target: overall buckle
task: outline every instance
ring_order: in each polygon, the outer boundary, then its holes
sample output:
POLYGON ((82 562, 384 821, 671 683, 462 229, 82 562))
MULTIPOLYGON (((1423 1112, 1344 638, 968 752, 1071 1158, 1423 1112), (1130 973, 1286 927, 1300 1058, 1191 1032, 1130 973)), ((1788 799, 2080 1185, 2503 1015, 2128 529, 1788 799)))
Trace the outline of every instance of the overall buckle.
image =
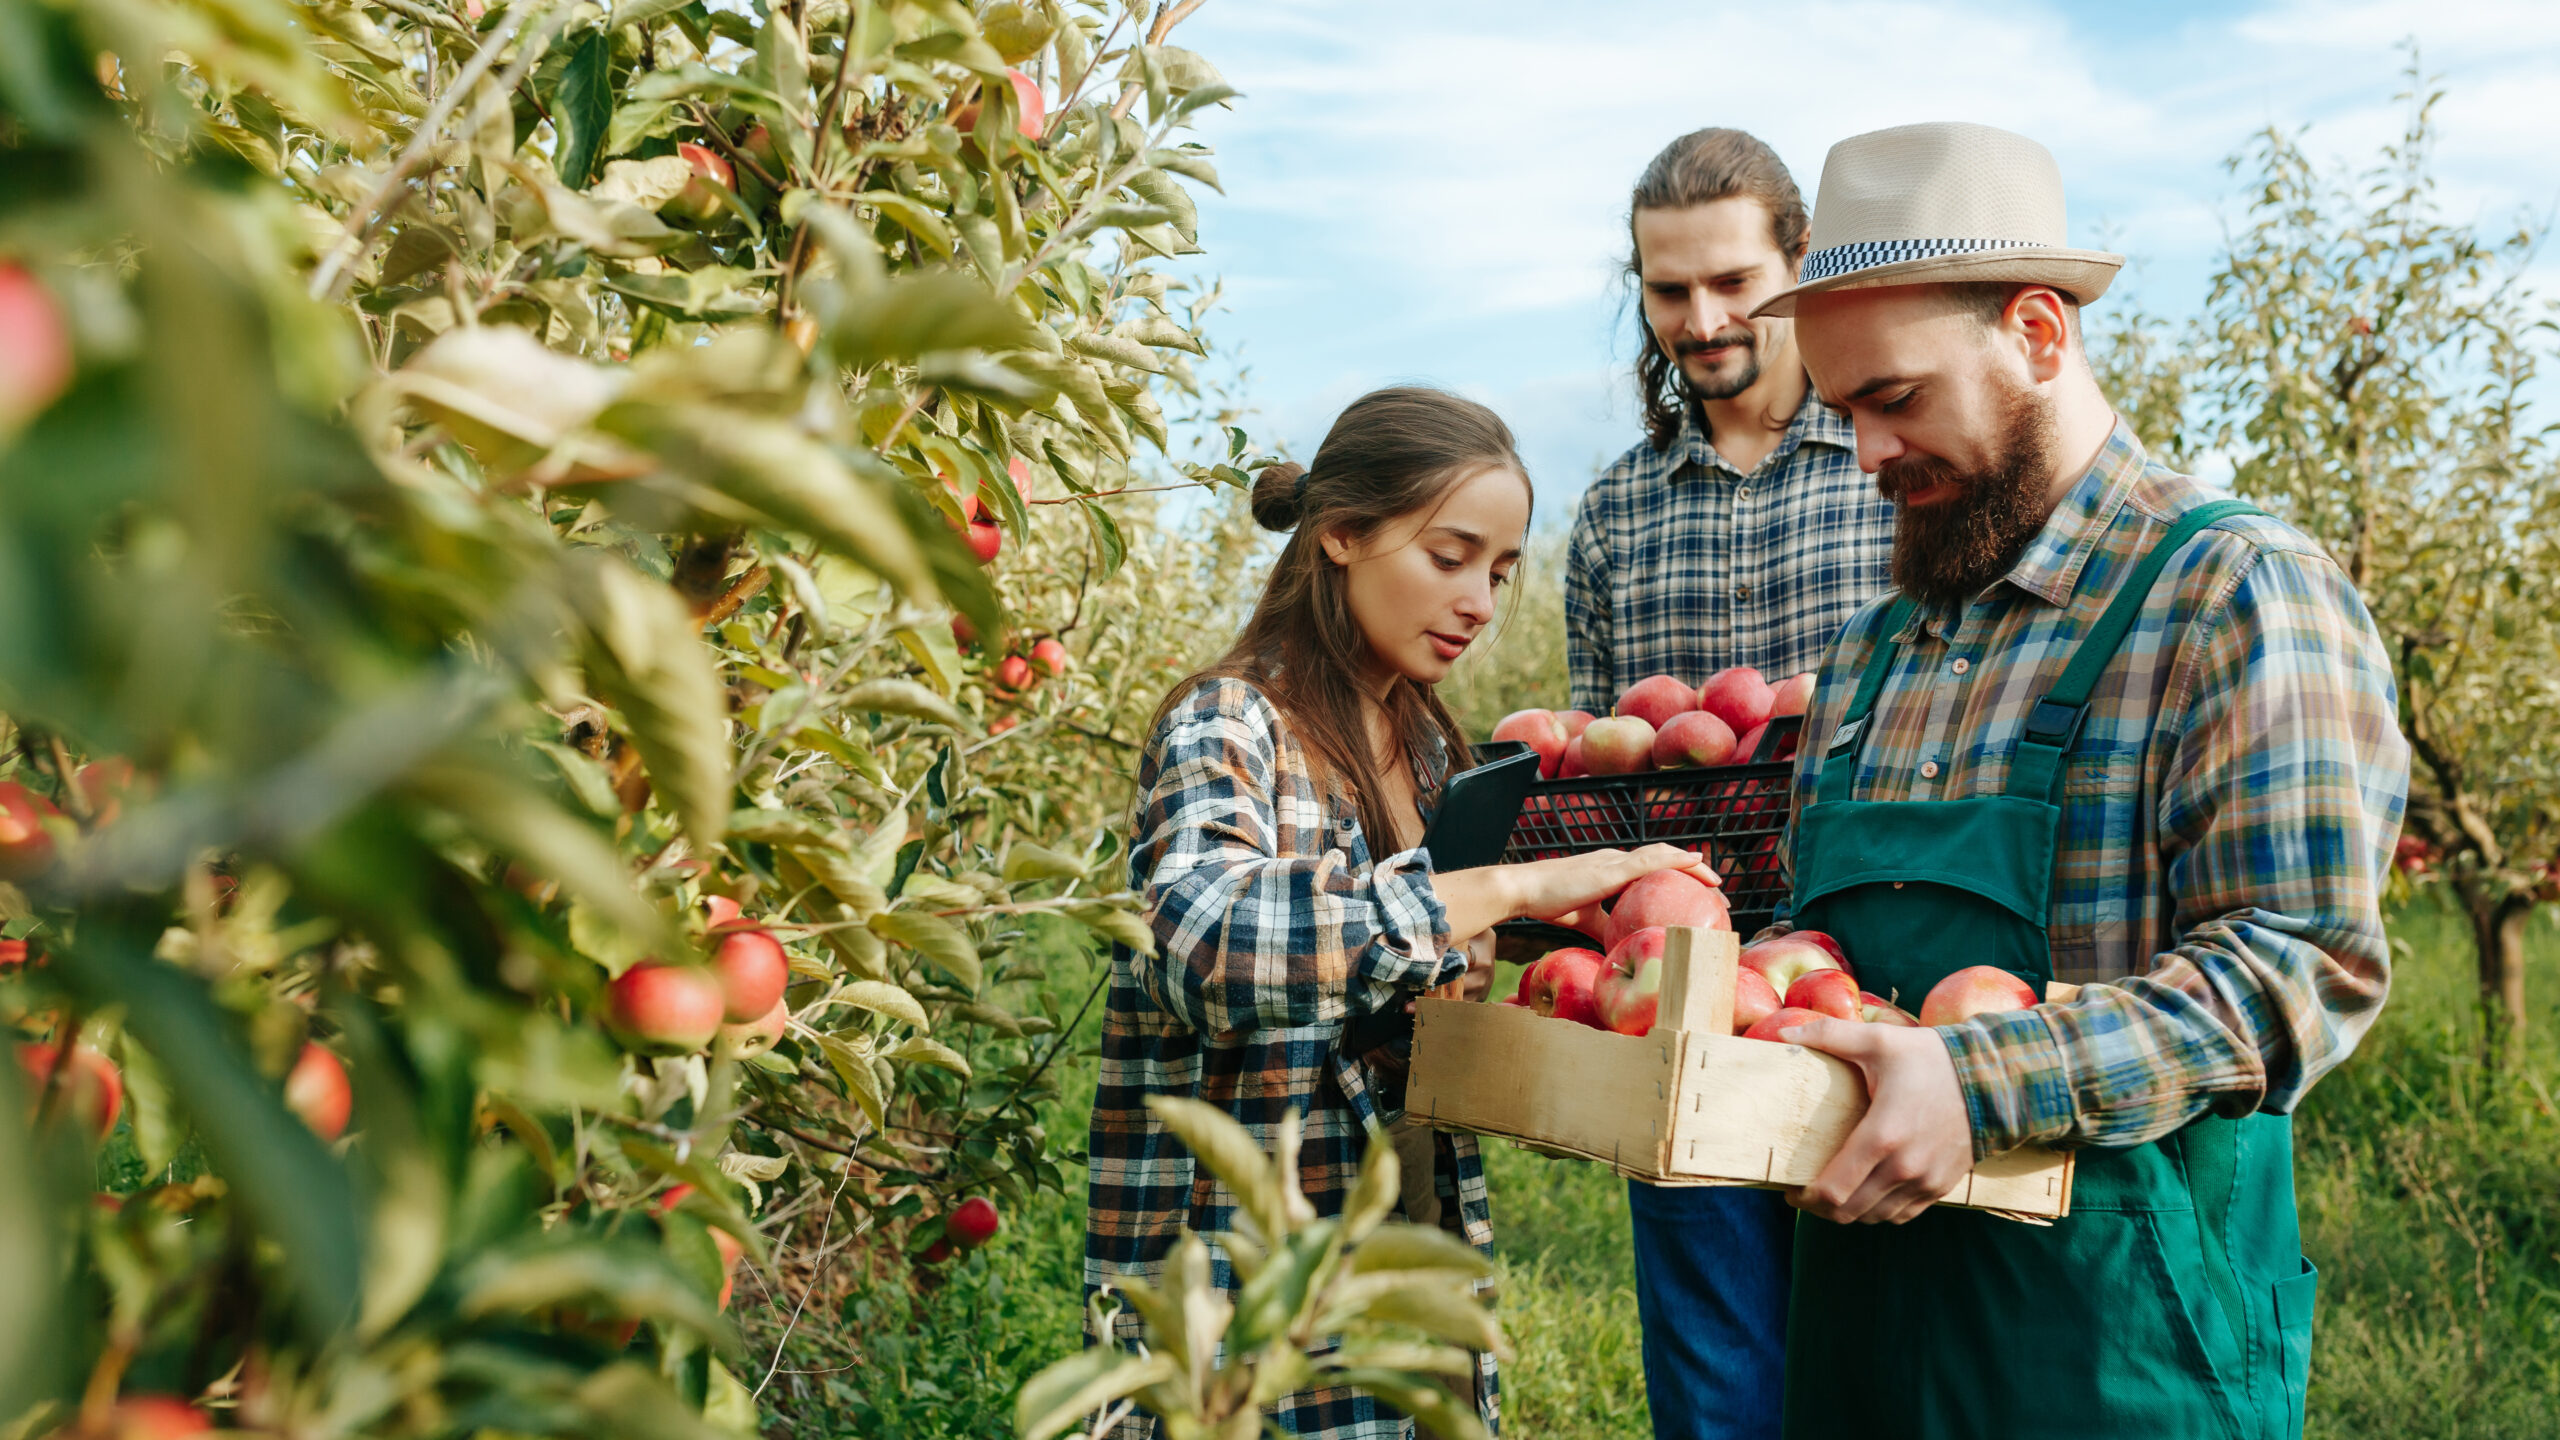
POLYGON ((2024 726, 2024 738, 2031 742, 2068 749, 2086 719, 2087 704, 2072 706, 2048 698, 2039 701, 2030 711, 2024 726))

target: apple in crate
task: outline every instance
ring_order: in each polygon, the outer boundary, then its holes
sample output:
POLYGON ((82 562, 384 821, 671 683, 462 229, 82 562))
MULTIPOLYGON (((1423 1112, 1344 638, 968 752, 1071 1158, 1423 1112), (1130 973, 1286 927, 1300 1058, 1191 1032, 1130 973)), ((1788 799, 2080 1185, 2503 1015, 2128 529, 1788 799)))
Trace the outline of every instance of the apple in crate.
POLYGON ((1542 778, 1555 778, 1570 737, 1554 712, 1542 709, 1530 709, 1515 712, 1505 717, 1492 731, 1491 739, 1498 742, 1515 741, 1526 743, 1539 758, 1539 771, 1542 778))
POLYGON ((1735 734, 1720 718, 1702 711, 1690 711, 1673 716, 1659 729, 1653 745, 1652 758, 1656 766, 1663 768, 1695 766, 1708 767, 1723 765, 1737 758, 1735 734))
POLYGON ((1666 675, 1655 675, 1639 681, 1622 694, 1615 708, 1615 716, 1640 718, 1657 731, 1669 723, 1672 718, 1697 707, 1699 695, 1679 680, 1666 675))
POLYGON ((1656 728, 1642 718, 1629 715, 1594 721, 1578 739, 1582 763, 1592 775, 1602 776, 1634 773, 1652 769, 1656 728))
POLYGON ((1597 717, 1589 712, 1581 710, 1566 710, 1554 712, 1569 739, 1578 738, 1597 717))
POLYGON ((1815 688, 1816 675, 1811 671, 1785 679, 1773 687, 1773 704, 1770 713, 1773 717, 1807 714, 1815 688))
POLYGON ((1833 950, 1806 937, 1807 932, 1798 932, 1758 942, 1743 949, 1738 957, 1741 965, 1760 974, 1782 996, 1804 975, 1814 970, 1846 968, 1833 950))
POLYGON ((1663 956, 1667 942, 1667 930, 1656 925, 1629 932, 1610 949, 1598 990, 1598 1004, 1604 1027, 1622 1035, 1641 1036, 1649 1032, 1657 1021, 1663 956))
POLYGON ((1730 667, 1710 677, 1697 693, 1695 708, 1718 717, 1738 736, 1766 722, 1773 713, 1775 694, 1758 671, 1750 667, 1730 667))
POLYGON ((1834 1018, 1853 1021, 1862 1019, 1862 1004, 1856 982, 1847 971, 1835 968, 1822 968, 1806 972, 1790 985, 1783 998, 1783 1008, 1808 1010, 1834 1018))
POLYGON ((1573 734, 1569 740, 1567 746, 1560 759, 1556 778, 1562 779, 1588 776, 1590 772, 1585 762, 1583 752, 1583 737, 1579 734, 1573 734))
POLYGON ((1729 906, 1721 891, 1679 870, 1664 870, 1642 877, 1622 890, 1610 907, 1605 939, 1612 945, 1637 931, 1656 927, 1691 926, 1714 930, 1731 930, 1729 906))
POLYGON ((1975 1015, 2029 1008, 2038 1003, 2040 998, 2023 980, 1999 966, 1979 965, 1955 971, 1939 981, 1925 997, 1920 1012, 1920 1023, 1931 1027, 1955 1023, 1975 1015))
POLYGON ((1596 1028, 1603 1028, 1595 994, 1606 961, 1599 952, 1579 947, 1552 951, 1538 961, 1524 978, 1522 991, 1530 1007, 1542 1016, 1565 1019, 1596 1028))
POLYGON ((1831 1018, 1809 1010, 1782 1007, 1759 1021, 1744 1032, 1742 1038, 1753 1040, 1781 1041, 1781 1031, 1807 1022, 1831 1018))
POLYGON ((1762 974, 1750 969, 1738 969, 1736 976, 1736 990, 1732 1034, 1741 1035, 1782 1008, 1781 998, 1762 974))
POLYGON ((1909 1027, 1918 1027, 1920 1023, 1918 1019, 1891 1002, 1869 992, 1860 991, 1859 996, 1861 1007, 1860 1018, 1867 1023, 1909 1027))

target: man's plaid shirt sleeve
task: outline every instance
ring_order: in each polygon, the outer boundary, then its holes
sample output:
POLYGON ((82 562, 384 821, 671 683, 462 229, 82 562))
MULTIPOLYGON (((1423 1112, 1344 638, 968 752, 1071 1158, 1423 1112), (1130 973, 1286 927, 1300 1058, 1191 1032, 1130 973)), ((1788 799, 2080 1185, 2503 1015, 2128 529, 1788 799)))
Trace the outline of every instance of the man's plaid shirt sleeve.
POLYGON ((1599 507, 1587 491, 1568 539, 1565 604, 1571 706, 1599 716, 1609 713, 1619 689, 1614 679, 1607 554, 1601 540, 1599 507))

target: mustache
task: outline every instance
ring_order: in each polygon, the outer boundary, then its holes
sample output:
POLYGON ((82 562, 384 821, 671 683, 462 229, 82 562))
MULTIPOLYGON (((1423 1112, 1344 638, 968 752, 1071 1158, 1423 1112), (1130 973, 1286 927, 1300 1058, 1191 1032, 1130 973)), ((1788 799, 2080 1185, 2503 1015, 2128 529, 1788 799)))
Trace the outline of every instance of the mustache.
POLYGON ((1676 358, 1686 358, 1703 353, 1710 348, 1737 348, 1747 351, 1756 350, 1756 339, 1746 327, 1735 327, 1702 341, 1685 339, 1675 342, 1672 352, 1676 358))
POLYGON ((1941 457, 1909 456, 1886 462, 1876 472, 1875 483, 1881 497, 1897 504, 1908 495, 1942 483, 1967 481, 1968 476, 1961 470, 1941 457))

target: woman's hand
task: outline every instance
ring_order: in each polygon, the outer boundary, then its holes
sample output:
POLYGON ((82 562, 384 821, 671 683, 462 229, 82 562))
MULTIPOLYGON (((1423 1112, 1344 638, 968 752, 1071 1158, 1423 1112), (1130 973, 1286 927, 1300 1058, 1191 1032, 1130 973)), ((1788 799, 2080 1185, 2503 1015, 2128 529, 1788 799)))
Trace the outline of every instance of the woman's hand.
POLYGON ((1551 919, 1602 902, 1644 876, 1663 870, 1680 870, 1708 885, 1721 886, 1720 877, 1695 853, 1667 844, 1651 844, 1636 850, 1605 849, 1582 855, 1461 871, 1434 877, 1452 935, 1472 935, 1502 921, 1517 918, 1551 919))

